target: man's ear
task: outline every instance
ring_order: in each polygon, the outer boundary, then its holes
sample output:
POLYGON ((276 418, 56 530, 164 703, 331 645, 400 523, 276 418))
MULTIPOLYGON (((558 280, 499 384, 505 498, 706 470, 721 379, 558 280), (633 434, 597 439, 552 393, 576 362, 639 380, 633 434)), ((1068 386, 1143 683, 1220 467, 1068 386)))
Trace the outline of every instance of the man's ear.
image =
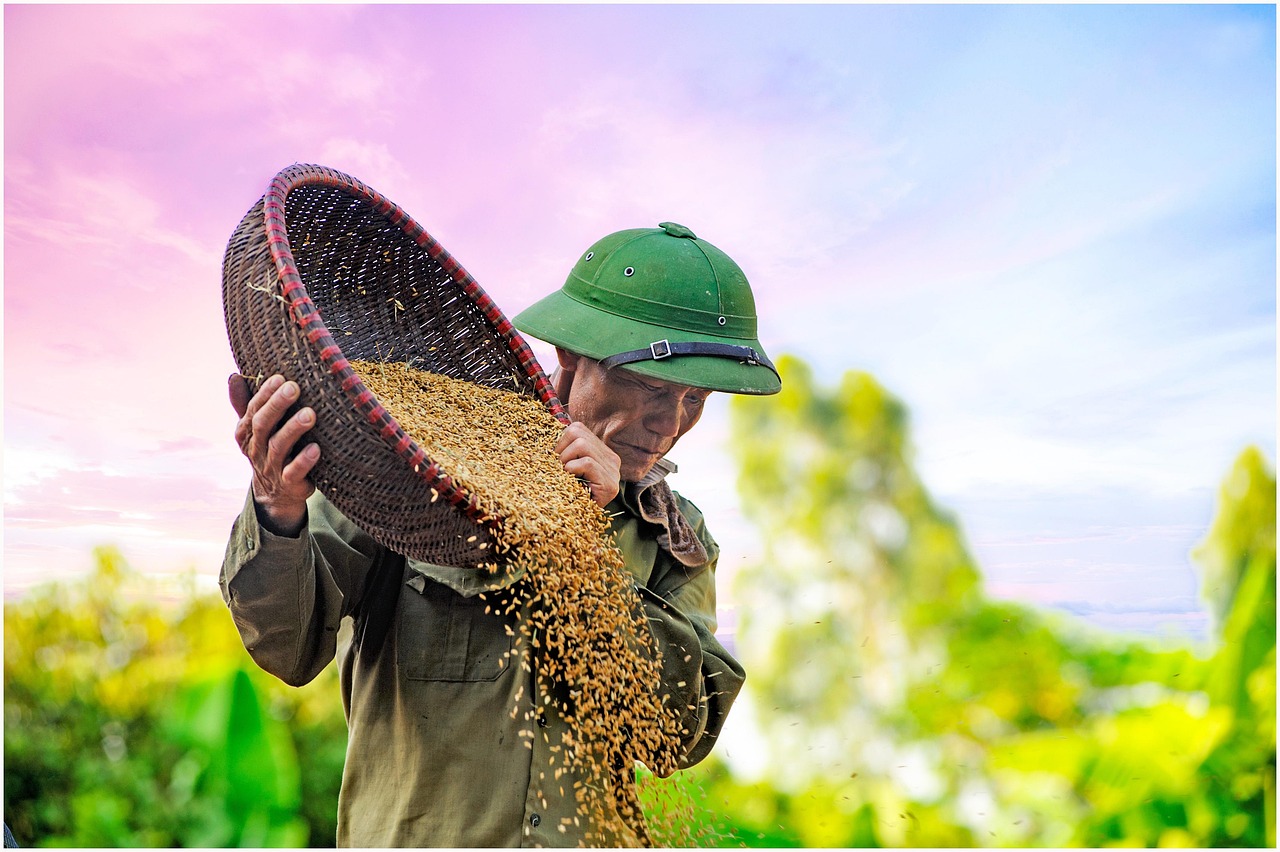
POLYGON ((575 372, 581 358, 578 354, 572 353, 560 347, 556 347, 557 358, 559 365, 565 372, 570 373, 575 372))
POLYGON ((576 369, 579 364, 580 356, 557 347, 556 350, 559 367, 550 378, 556 395, 562 405, 568 406, 570 393, 572 387, 576 369))

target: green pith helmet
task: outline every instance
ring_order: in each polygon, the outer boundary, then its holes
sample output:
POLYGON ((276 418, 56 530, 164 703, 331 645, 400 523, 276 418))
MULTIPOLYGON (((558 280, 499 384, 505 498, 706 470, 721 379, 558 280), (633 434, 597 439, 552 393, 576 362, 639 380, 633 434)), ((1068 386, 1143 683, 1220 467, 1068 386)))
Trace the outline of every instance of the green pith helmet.
POLYGON ((598 240, 578 259, 563 287, 518 314, 512 321, 519 331, 574 353, 598 360, 607 368, 622 367, 642 375, 686 386, 742 394, 776 394, 782 382, 758 340, 755 302, 744 273, 731 258, 681 225, 665 221, 656 229, 625 229, 598 240))

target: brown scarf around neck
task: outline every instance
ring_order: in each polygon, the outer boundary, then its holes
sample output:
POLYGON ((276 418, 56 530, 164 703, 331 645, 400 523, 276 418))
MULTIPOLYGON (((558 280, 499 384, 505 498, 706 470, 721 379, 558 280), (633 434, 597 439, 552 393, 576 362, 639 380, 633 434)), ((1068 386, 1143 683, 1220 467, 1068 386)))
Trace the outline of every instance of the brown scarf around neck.
POLYGON ((626 501, 636 509, 644 520, 663 527, 664 531, 657 538, 659 545, 687 567, 696 567, 704 565, 709 561, 709 555, 689 522, 679 510, 677 501, 670 487, 665 481, 666 475, 675 468, 664 459, 654 466, 640 481, 624 483, 626 501))

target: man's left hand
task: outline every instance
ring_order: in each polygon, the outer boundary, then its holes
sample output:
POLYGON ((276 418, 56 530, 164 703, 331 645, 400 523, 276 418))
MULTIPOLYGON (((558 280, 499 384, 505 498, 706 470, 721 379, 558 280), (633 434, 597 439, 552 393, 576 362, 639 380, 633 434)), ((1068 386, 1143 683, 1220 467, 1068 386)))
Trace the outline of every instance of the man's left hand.
POLYGON ((618 494, 620 487, 620 458, 593 432, 580 422, 572 422, 564 431, 555 446, 566 471, 582 479, 589 488, 593 499, 599 506, 604 507, 618 494))

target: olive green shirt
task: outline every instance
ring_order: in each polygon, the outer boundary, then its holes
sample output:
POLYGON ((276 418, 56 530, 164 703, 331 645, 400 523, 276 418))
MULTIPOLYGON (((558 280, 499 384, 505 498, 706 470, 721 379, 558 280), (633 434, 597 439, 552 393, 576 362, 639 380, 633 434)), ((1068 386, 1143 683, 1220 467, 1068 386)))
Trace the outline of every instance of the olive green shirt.
MULTIPOLYGON (((485 573, 410 560, 406 561, 393 619, 379 650, 361 653, 357 641, 344 651, 339 672, 349 737, 338 808, 338 846, 577 846, 590 839, 611 846, 636 845, 640 839, 629 832, 615 834, 582 825, 571 790, 575 778, 552 769, 566 724, 539 692, 520 630, 512 630, 518 615, 486 610, 486 596, 519 580, 517 572, 485 573)), ((293 686, 308 683, 336 656, 339 622, 348 615, 359 621, 366 577, 384 549, 317 493, 308 502, 308 526, 295 538, 276 536, 259 525, 251 493, 232 531, 219 581, 245 647, 260 667, 293 686)), ((662 683, 653 685, 684 709, 681 750, 685 767, 707 756, 744 679, 743 669, 716 639, 714 571, 718 549, 695 506, 677 495, 677 505, 711 557, 705 565, 687 567, 658 545, 662 527, 642 519, 631 499, 620 496, 608 506, 615 539, 634 578, 662 659, 662 683)))

